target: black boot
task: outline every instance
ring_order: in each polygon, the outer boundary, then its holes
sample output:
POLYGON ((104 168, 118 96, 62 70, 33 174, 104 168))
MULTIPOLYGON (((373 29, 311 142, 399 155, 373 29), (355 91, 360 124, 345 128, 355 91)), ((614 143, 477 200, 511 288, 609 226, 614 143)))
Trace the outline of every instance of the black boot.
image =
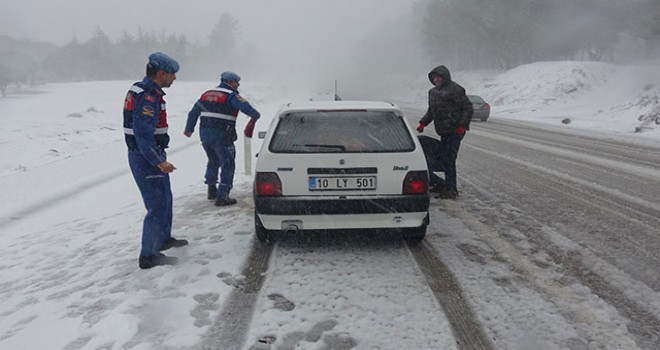
POLYGON ((429 188, 429 192, 432 193, 440 194, 444 192, 446 192, 445 186, 439 184, 429 188))
POLYGON ((160 251, 163 251, 169 249, 173 247, 180 247, 188 245, 188 241, 184 239, 178 239, 171 237, 170 238, 164 241, 161 246, 160 251))
POLYGON ((217 198, 215 202, 215 206, 226 206, 233 205, 237 203, 237 200, 232 198, 226 197, 224 198, 217 198))
POLYGON ((148 269, 156 266, 171 265, 175 265, 178 259, 175 257, 170 257, 160 254, 156 256, 139 256, 139 269, 148 269))
POLYGON ((207 196, 208 200, 214 200, 216 199, 217 191, 217 187, 214 185, 208 185, 208 189, 207 196))

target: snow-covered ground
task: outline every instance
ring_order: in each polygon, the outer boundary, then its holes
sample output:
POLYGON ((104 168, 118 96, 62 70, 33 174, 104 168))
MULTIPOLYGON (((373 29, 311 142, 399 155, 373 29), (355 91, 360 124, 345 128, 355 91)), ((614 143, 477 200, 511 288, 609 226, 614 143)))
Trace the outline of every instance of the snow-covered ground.
MULTIPOLYGON (((237 173, 233 195, 240 203, 230 208, 216 208, 206 198, 203 177, 205 157, 195 135, 190 140, 182 135, 187 112, 202 92, 216 83, 175 81, 166 98, 172 139, 169 159, 178 169, 171 175, 175 199, 174 236, 191 240, 191 245, 166 252, 179 258, 179 265, 142 270, 136 267, 144 208, 128 169, 121 127, 122 101, 131 81, 58 84, 8 90, 8 97, 0 99, 0 230, 3 243, 0 248, 0 349, 194 349, 214 322, 231 291, 243 283, 242 268, 254 238, 251 193, 252 178, 245 170, 242 138, 237 141, 237 173)), ((659 66, 621 66, 584 62, 543 62, 522 66, 506 72, 454 72, 453 77, 471 93, 481 95, 493 105, 492 120, 508 118, 542 123, 558 127, 660 144, 659 66)), ((360 328, 366 319, 381 318, 382 333, 370 337, 384 337, 389 334, 388 319, 399 324, 406 319, 419 347, 446 348, 454 347, 451 333, 431 334, 423 331, 432 323, 436 329, 448 329, 426 287, 415 277, 418 273, 411 259, 402 276, 392 277, 385 273, 364 275, 359 273, 360 259, 356 255, 355 266, 344 267, 358 273, 345 273, 342 280, 305 281, 307 289, 338 294, 326 308, 343 310, 338 330, 334 323, 311 317, 303 328, 330 333, 341 343, 341 327, 360 328), (374 304, 365 313, 339 292, 342 285, 368 289, 374 304), (418 309, 380 307, 393 292, 406 292, 418 291, 411 301, 418 309)), ((255 130, 266 130, 269 120, 282 103, 328 91, 293 92, 277 84, 244 80, 240 91, 264 116, 255 130)), ((314 308, 297 307, 285 315, 271 310, 278 299, 273 297, 272 305, 262 301, 255 312, 262 316, 249 333, 266 334, 276 328, 296 328, 286 322, 306 318, 304 314, 314 308)), ((415 79, 391 81, 386 87, 394 100, 404 105, 424 106, 430 85, 424 73, 415 79)), ((321 265, 334 269, 331 256, 319 256, 318 261, 302 262, 284 257, 272 269, 303 271, 321 265)), ((304 298, 299 281, 267 281, 289 296, 304 298)), ((392 336, 388 341, 392 349, 411 348, 411 338, 392 336)), ((400 257, 384 251, 382 266, 400 257)), ((252 139, 252 153, 259 151, 259 139, 252 139)), ((488 313, 481 305, 472 305, 476 313, 488 313)), ((239 130, 245 125, 247 118, 239 116, 239 130)), ((307 343, 309 349, 322 348, 320 344, 307 343)), ((520 299, 515 306, 523 309, 525 301, 520 299)), ((390 99, 383 91, 373 92, 390 99)))

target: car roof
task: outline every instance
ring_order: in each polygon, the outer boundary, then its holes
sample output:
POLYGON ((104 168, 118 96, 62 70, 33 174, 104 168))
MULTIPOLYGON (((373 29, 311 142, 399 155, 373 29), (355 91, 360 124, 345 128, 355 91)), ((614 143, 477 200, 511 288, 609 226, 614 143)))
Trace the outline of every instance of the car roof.
POLYGON ((468 99, 476 101, 485 101, 481 96, 477 95, 465 95, 469 98, 468 99))
POLYGON ((304 102, 294 102, 286 104, 280 108, 279 114, 295 111, 333 110, 383 110, 400 111, 399 107, 395 104, 390 102, 376 101, 306 101, 304 102))

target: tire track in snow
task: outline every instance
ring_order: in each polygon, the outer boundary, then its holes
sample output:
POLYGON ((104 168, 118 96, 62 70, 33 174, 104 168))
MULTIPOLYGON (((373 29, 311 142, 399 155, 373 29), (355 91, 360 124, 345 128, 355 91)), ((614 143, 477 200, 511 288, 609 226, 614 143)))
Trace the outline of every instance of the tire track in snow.
POLYGON ((549 126, 539 127, 539 124, 527 123, 521 123, 510 121, 499 120, 489 123, 478 124, 473 131, 506 137, 508 140, 512 139, 511 135, 515 135, 515 140, 522 140, 552 148, 559 148, 563 150, 580 154, 587 154, 591 157, 622 161, 628 163, 633 162, 642 167, 656 167, 660 159, 660 148, 643 141, 644 139, 627 138, 626 142, 608 139, 612 135, 603 135, 605 139, 592 137, 585 133, 549 126))
MULTIPOLYGON (((572 176, 563 171, 559 171, 543 166, 534 164, 520 159, 513 156, 503 155, 491 150, 472 145, 466 145, 466 148, 470 148, 489 155, 495 158, 499 158, 511 163, 517 164, 529 170, 532 170, 549 177, 562 180, 561 183, 578 185, 573 188, 574 191, 580 191, 582 195, 595 196, 591 193, 600 193, 604 195, 596 196, 606 202, 611 206, 615 206, 620 209, 613 211, 613 214, 619 213, 625 210, 630 210, 637 206, 636 212, 645 219, 641 224, 651 227, 659 227, 650 222, 656 222, 660 220, 657 215, 660 211, 660 204, 654 203, 620 191, 586 180, 572 176), (615 200, 606 200, 604 196, 610 196, 615 198, 615 200), (583 187, 594 191, 591 192, 581 190, 583 187), (619 200, 625 201, 623 204, 619 200)), ((660 173, 653 169, 649 169, 643 172, 649 176, 653 176, 655 180, 660 181, 660 173)), ((627 169, 622 162, 621 169, 627 169)))
MULTIPOLYGON (((619 348, 634 349, 635 345, 629 334, 622 330, 618 321, 603 318, 603 312, 599 309, 592 309, 592 304, 587 302, 579 290, 557 282, 557 275, 555 271, 539 265, 506 238, 500 231, 515 230, 524 234, 536 246, 542 247, 561 266, 564 273, 569 273, 590 289, 596 295, 603 299, 625 316, 644 315, 643 319, 631 319, 632 326, 628 330, 637 340, 639 345, 644 343, 646 339, 653 338, 653 333, 646 333, 657 323, 657 319, 634 302, 626 298, 604 280, 599 279, 597 284, 583 280, 589 270, 584 264, 580 254, 569 260, 560 257, 572 254, 543 238, 532 219, 519 218, 514 222, 515 228, 486 225, 474 214, 479 212, 475 207, 464 208, 462 203, 448 203, 443 206, 450 215, 459 219, 511 265, 511 271, 517 271, 538 290, 558 306, 565 318, 574 322, 574 326, 582 332, 585 339, 591 339, 609 348, 619 348)), ((644 345, 641 349, 654 349, 644 345)))
POLYGON ((245 285, 241 288, 234 289, 227 299, 222 311, 210 327, 202 342, 201 349, 208 350, 241 350, 249 330, 253 311, 267 272, 274 245, 255 240, 243 270, 246 281, 245 285))
MULTIPOLYGON (((542 220, 551 218, 538 218, 518 217, 515 221, 515 226, 508 229, 519 231, 525 235, 531 244, 546 252, 563 271, 577 279, 594 294, 616 309, 618 313, 630 320, 627 329, 640 349, 656 349, 660 341, 660 318, 639 301, 630 298, 627 293, 608 280, 609 275, 603 275, 603 271, 594 271, 586 261, 588 252, 578 246, 570 249, 560 247, 544 234, 542 220)), ((561 192, 562 196, 583 202, 585 206, 597 206, 600 210, 620 219, 631 221, 624 209, 630 214, 631 210, 644 219, 634 220, 635 224, 653 233, 659 219, 652 213, 660 211, 658 205, 569 175, 552 169, 522 161, 517 158, 470 145, 470 149, 486 154, 491 158, 504 160, 505 164, 514 164, 531 171, 536 179, 546 179, 545 183, 553 183, 558 179, 562 186, 554 186, 554 190, 561 192), (628 201, 628 205, 619 201, 607 199, 608 195, 628 201)), ((502 256, 508 256, 516 271, 524 271, 526 276, 534 276, 533 280, 538 288, 564 307, 567 317, 579 323, 590 324, 599 319, 598 313, 570 300, 579 300, 579 296, 575 295, 569 289, 554 283, 551 276, 532 262, 521 252, 504 238, 500 237, 496 230, 504 231, 508 228, 497 225, 497 230, 484 226, 472 213, 479 213, 479 208, 460 209, 458 205, 447 205, 452 215, 458 217, 482 237, 502 256)), ((503 192, 504 198, 493 199, 493 187, 473 181, 471 176, 466 182, 474 187, 479 198, 490 198, 491 202, 486 206, 509 205, 503 203, 517 203, 515 194, 503 192)), ((617 330, 617 325, 602 320, 598 322, 600 335, 605 335, 604 341, 613 346, 626 337, 617 330)))
POLYGON ((436 298, 444 310, 453 331, 459 349, 482 350, 493 349, 493 345, 489 341, 481 326, 474 316, 473 312, 463 296, 460 286, 458 282, 447 268, 436 255, 434 251, 428 244, 423 241, 408 240, 407 246, 424 275, 428 284, 436 298))
MULTIPOLYGON (((488 132, 476 131, 472 131, 478 136, 490 138, 499 141, 517 145, 523 147, 552 154, 567 159, 574 159, 580 162, 601 166, 605 166, 616 171, 626 173, 653 181, 660 181, 660 172, 655 168, 656 164, 653 166, 645 166, 635 165, 628 162, 613 160, 607 158, 585 154, 585 150, 567 150, 565 146, 561 147, 544 145, 537 142, 524 141, 517 134, 515 139, 509 135, 507 136, 495 135, 488 132)), ((497 156, 503 156, 494 152, 497 156)), ((486 151, 484 148, 482 151, 486 151)))

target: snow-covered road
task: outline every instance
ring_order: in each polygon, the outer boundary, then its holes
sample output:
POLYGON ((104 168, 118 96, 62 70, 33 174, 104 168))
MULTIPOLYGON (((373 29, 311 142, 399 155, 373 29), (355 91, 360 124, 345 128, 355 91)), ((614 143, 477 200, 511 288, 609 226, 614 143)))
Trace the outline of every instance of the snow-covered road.
MULTIPOLYGON (((556 338, 553 342, 571 348, 590 348, 596 344, 608 349, 657 348, 659 344, 660 314, 660 254, 659 216, 660 210, 660 150, 647 145, 593 138, 577 133, 558 132, 549 127, 506 121, 475 123, 460 152, 459 171, 463 176, 463 195, 460 201, 439 203, 450 217, 466 225, 474 236, 468 243, 438 244, 441 256, 446 259, 446 249, 459 249, 468 260, 484 265, 482 271, 467 271, 452 258, 446 261, 474 302, 489 311, 477 314, 494 338, 500 338, 505 331, 526 329, 539 344, 527 348, 554 348, 544 342, 545 334, 556 338), (515 302, 529 297, 542 298, 543 302, 515 302)), ((516 348, 516 343, 497 342, 499 348, 516 348)))

